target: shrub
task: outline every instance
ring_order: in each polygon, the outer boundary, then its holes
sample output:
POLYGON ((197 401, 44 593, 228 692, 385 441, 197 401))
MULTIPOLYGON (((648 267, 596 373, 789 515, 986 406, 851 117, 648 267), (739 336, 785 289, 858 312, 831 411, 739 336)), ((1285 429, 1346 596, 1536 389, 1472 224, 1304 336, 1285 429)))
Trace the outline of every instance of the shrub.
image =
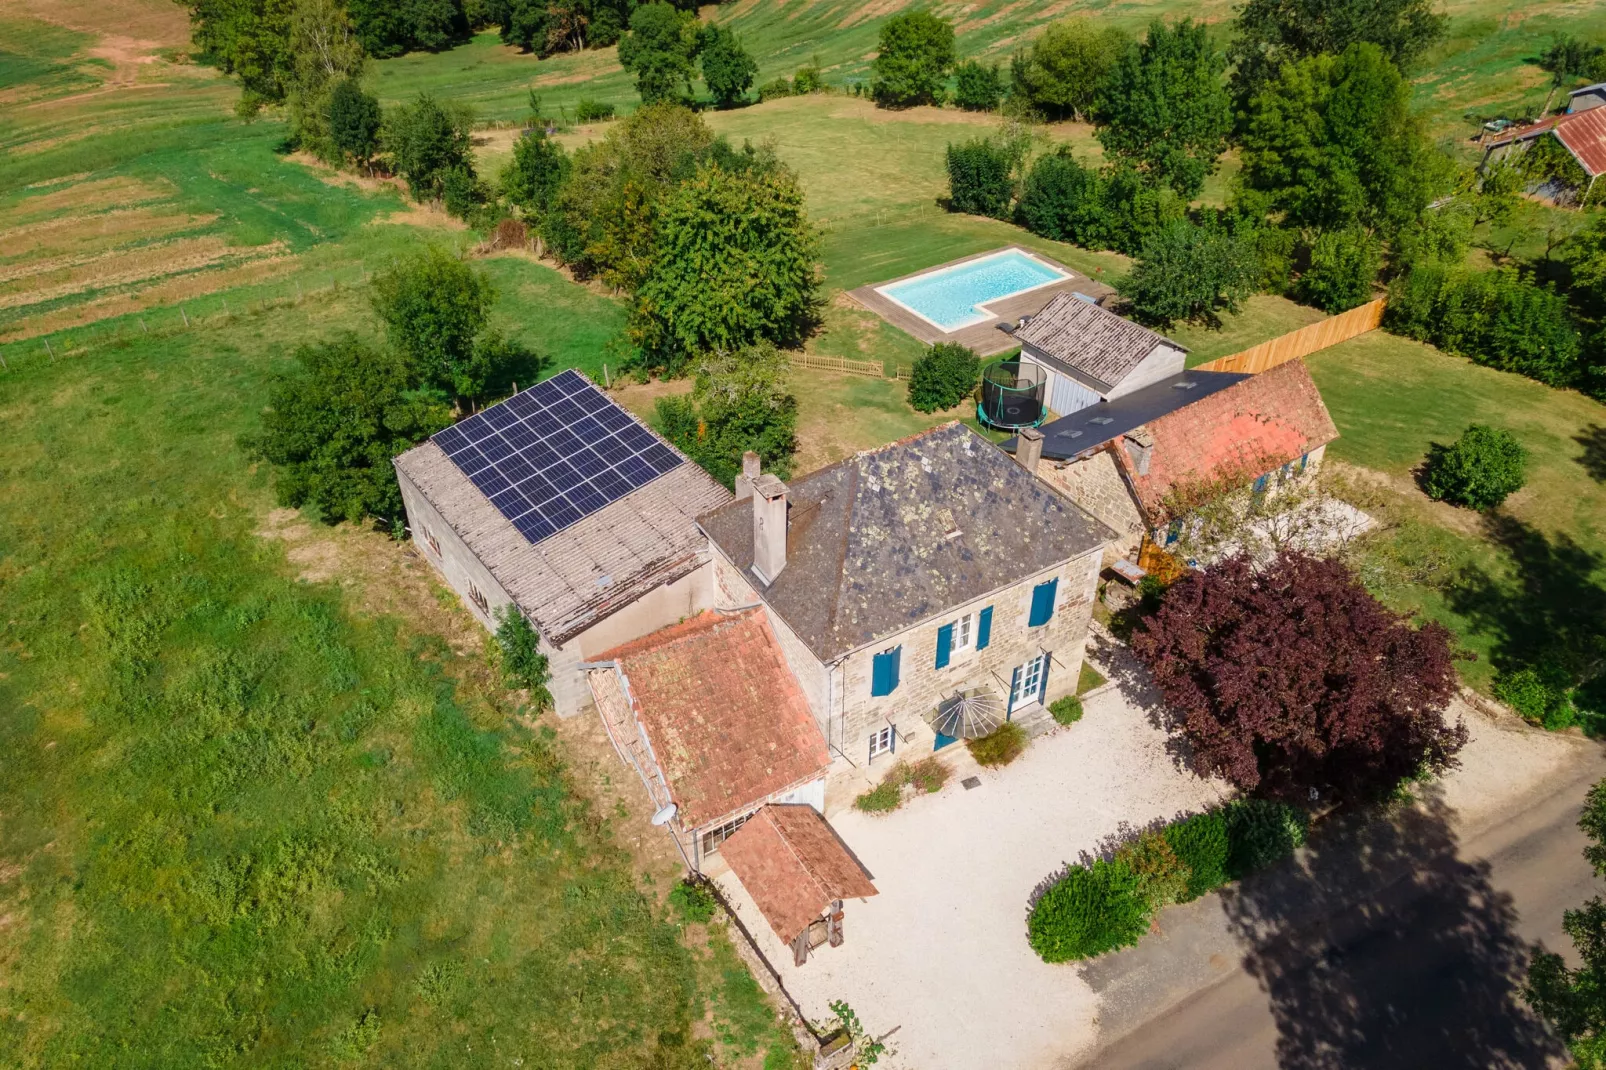
POLYGON ((904 785, 910 785, 919 793, 935 793, 943 787, 950 775, 949 768, 934 755, 911 765, 901 761, 895 764, 876 787, 855 797, 855 807, 863 812, 877 814, 893 812, 902 805, 904 785))
POLYGON ((1073 242, 1092 248, 1104 246, 1104 210, 1100 177, 1097 172, 1078 163, 1066 148, 1059 151, 1039 157, 1033 164, 1026 178, 1019 206, 1020 219, 1033 233, 1056 240, 1073 242))
POLYGON ((699 923, 707 923, 715 916, 717 904, 713 894, 703 882, 685 878, 675 884, 669 894, 668 899, 684 921, 699 923))
POLYGON ((1052 963, 1081 960, 1136 943, 1148 928, 1151 905, 1141 892, 1139 879, 1124 862, 1097 860, 1089 866, 1073 866, 1032 906, 1027 923, 1029 943, 1045 962, 1052 963))
POLYGON ((1305 843, 1308 830, 1308 816, 1303 810, 1287 804, 1264 799, 1248 798, 1231 801, 1223 810, 1229 844, 1227 872, 1231 879, 1240 879, 1285 857, 1305 843))
POLYGON ((758 90, 760 102, 794 95, 792 83, 786 77, 779 77, 760 86, 758 90))
POLYGON ((1230 845, 1227 820, 1220 810, 1211 810, 1168 825, 1164 831, 1165 839, 1180 862, 1188 868, 1187 886, 1177 901, 1186 903, 1203 895, 1227 882, 1230 845))
POLYGON ((1565 670, 1553 664, 1542 664, 1500 673, 1494 684, 1494 694, 1531 722, 1553 731, 1569 728, 1576 721, 1576 711, 1572 702, 1572 680, 1565 670))
POLYGON ((550 678, 548 659, 539 649, 539 635, 516 606, 510 603, 501 607, 497 615, 498 625, 496 635, 505 687, 528 689, 537 708, 545 708, 552 700, 546 685, 550 678))
POLYGON ((1007 721, 991 733, 982 737, 966 741, 966 745, 974 759, 982 766, 999 766, 1006 765, 1018 758, 1025 748, 1026 738, 1024 731, 1016 723, 1007 721))
POLYGON ((1166 837, 1159 831, 1148 830, 1120 848, 1115 855, 1115 861, 1126 865, 1136 879, 1139 894, 1155 909, 1181 901, 1188 891, 1191 871, 1179 858, 1166 837))
POLYGON ((874 788, 857 796, 855 800, 855 807, 862 812, 877 814, 882 813, 889 813, 899 808, 902 803, 902 782, 889 776, 874 788))
POLYGON ((1049 708, 1054 720, 1061 725, 1068 725, 1078 722, 1082 717, 1084 712, 1081 700, 1074 696, 1065 696, 1052 703, 1049 708))
POLYGON ((1301 300, 1330 313, 1346 311, 1371 299, 1373 287, 1380 266, 1381 252, 1378 242, 1360 227, 1322 233, 1312 247, 1310 264, 1300 278, 1297 289, 1301 300))
POLYGON ((1424 490, 1433 498, 1481 511, 1496 507, 1524 485, 1527 452, 1511 433, 1503 429, 1473 424, 1449 447, 1433 444, 1425 463, 1422 480, 1424 490))
POLYGON ((1004 83, 997 64, 984 65, 974 60, 967 60, 956 67, 956 86, 954 100, 959 107, 967 110, 988 112, 997 109, 1003 97, 1004 83))
POLYGON ((971 394, 979 378, 980 360, 974 351, 956 343, 937 343, 913 364, 908 386, 908 401, 919 412, 930 413, 952 408, 971 394))
POLYGON ((1007 147, 994 143, 990 138, 979 138, 958 145, 950 144, 947 149, 946 159, 950 190, 949 207, 951 211, 988 216, 1001 219, 1008 218, 1014 198, 1013 172, 1015 160, 1007 147))
POLYGON ((610 120, 614 118, 616 113, 615 104, 606 102, 600 102, 587 98, 582 98, 576 106, 576 118, 578 122, 585 123, 610 120))
POLYGON ((817 61, 799 68, 795 71, 792 86, 792 94, 797 95, 806 95, 825 91, 827 87, 824 78, 823 71, 817 61))
POLYGON ((949 778, 950 770, 937 756, 930 756, 909 766, 907 772, 907 782, 919 793, 935 793, 943 787, 949 778))

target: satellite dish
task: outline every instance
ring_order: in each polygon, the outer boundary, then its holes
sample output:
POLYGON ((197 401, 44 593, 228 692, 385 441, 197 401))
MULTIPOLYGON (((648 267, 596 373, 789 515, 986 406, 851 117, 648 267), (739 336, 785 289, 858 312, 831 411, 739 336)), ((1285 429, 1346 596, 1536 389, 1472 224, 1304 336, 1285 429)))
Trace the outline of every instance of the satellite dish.
POLYGON ((655 826, 662 826, 667 824, 674 819, 677 813, 677 806, 672 801, 653 815, 651 819, 651 824, 655 826))

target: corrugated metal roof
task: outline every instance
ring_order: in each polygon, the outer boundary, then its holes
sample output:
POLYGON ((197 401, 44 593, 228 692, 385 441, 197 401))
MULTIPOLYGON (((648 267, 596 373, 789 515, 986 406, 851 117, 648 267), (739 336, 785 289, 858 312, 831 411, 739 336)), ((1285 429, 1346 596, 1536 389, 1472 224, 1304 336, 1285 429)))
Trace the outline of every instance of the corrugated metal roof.
POLYGON ((1016 340, 1029 344, 1051 357, 1103 384, 1114 386, 1160 345, 1169 345, 1186 353, 1186 348, 1155 332, 1069 293, 1059 293, 1024 325, 1013 332, 1016 340))
POLYGON ((1535 123, 1508 131, 1487 143, 1487 149, 1499 148, 1517 141, 1531 140, 1547 132, 1552 132, 1573 155, 1591 178, 1606 173, 1606 107, 1548 117, 1535 123))

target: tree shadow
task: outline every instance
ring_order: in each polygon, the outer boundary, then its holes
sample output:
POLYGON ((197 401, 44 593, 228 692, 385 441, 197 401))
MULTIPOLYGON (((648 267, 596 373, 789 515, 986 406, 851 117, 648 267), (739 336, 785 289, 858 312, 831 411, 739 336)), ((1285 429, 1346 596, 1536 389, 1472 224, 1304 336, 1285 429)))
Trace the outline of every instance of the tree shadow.
POLYGON ((1277 1063, 1284 1070, 1385 1070, 1427 1067, 1534 1067, 1563 1052, 1563 1048, 1520 998, 1529 950, 1515 930, 1516 916, 1509 897, 1491 887, 1487 864, 1460 860, 1448 810, 1436 796, 1414 805, 1397 807, 1385 816, 1355 814, 1333 821, 1298 859, 1256 875, 1221 893, 1228 926, 1247 948, 1243 966, 1266 990, 1278 1032, 1277 1063))
POLYGON ((1574 441, 1583 447, 1583 452, 1576 460, 1596 482, 1606 483, 1606 426, 1592 424, 1574 436, 1574 441))
POLYGON ((1182 730, 1184 718, 1165 702, 1148 669, 1127 645, 1101 626, 1095 626, 1089 631, 1086 653, 1127 701, 1142 712, 1147 721, 1165 735, 1165 749, 1175 768, 1197 776, 1203 776, 1195 765, 1194 754, 1182 730))

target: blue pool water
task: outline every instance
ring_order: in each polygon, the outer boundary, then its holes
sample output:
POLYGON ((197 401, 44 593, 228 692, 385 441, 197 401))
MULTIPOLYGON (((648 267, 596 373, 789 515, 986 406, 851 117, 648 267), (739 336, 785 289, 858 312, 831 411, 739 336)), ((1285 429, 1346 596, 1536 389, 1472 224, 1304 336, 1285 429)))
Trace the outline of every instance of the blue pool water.
POLYGON ((946 332, 990 319, 991 315, 977 307, 1069 276, 1017 250, 1008 251, 877 288, 877 292, 903 305, 946 332))

